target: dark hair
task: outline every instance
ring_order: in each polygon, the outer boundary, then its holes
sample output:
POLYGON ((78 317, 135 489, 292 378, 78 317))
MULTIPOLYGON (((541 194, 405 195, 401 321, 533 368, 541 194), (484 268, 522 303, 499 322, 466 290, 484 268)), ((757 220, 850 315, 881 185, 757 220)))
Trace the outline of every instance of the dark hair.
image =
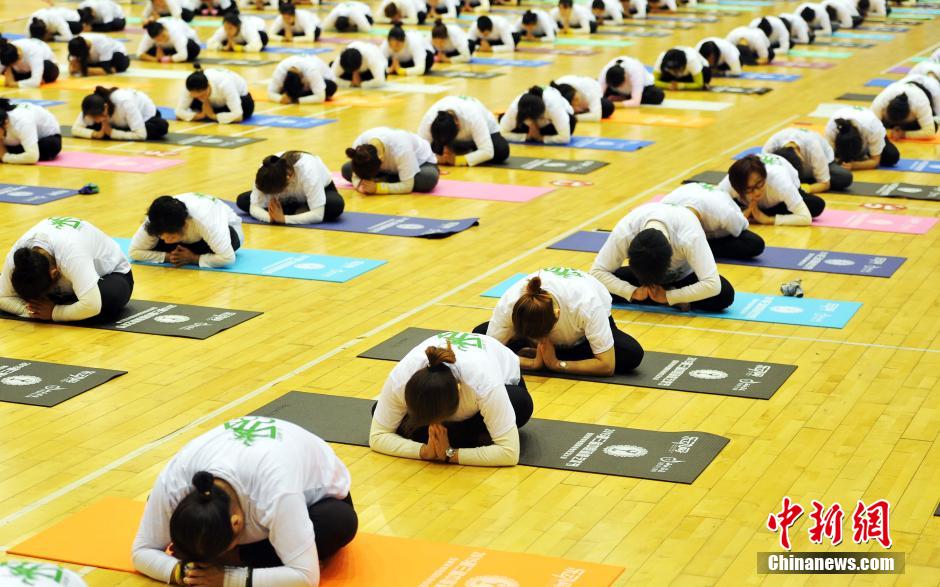
POLYGON ((195 489, 180 501, 170 518, 170 535, 175 555, 183 560, 193 562, 210 562, 226 551, 234 539, 234 534, 231 524, 231 502, 229 494, 214 484, 215 477, 210 473, 200 470, 193 476, 192 483, 195 489))
POLYGON ((353 172, 361 179, 370 180, 376 177, 380 171, 381 161, 378 155, 378 150, 374 145, 368 144, 364 144, 353 148, 347 148, 345 152, 346 156, 350 159, 353 172))
POLYGON ((762 17, 756 27, 758 29, 765 33, 769 40, 773 30, 772 26, 770 22, 766 17, 762 17))
POLYGON ((400 24, 396 22, 389 30, 387 37, 388 40, 393 40, 403 42, 406 40, 406 35, 404 30, 400 24))
POLYGON ((165 29, 162 23, 155 21, 150 21, 143 26, 150 38, 154 39, 160 35, 165 29))
POLYGON ((399 15, 399 9, 395 2, 389 2, 385 7, 383 12, 387 18, 392 19, 399 15))
POLYGON ((545 113, 545 104, 543 98, 543 89, 538 86, 532 86, 527 92, 520 97, 517 107, 517 121, 534 120, 538 119, 545 113))
POLYGON ((238 13, 229 12, 224 16, 222 20, 223 24, 227 23, 232 25, 240 29, 242 23, 238 13))
POLYGON ((605 76, 605 81, 607 85, 615 88, 621 86, 626 80, 626 73, 624 67, 620 64, 623 63, 619 61, 607 69, 605 76))
POLYGON ((286 187, 288 183, 288 174, 292 167, 290 161, 284 156, 270 155, 263 160, 261 166, 256 173, 255 184, 258 190, 266 194, 277 194, 283 191, 286 187))
POLYGON ((899 125, 906 121, 911 112, 908 94, 902 93, 889 101, 886 108, 886 115, 888 123, 892 125, 899 125))
POLYGON ((779 156, 791 164, 801 177, 803 174, 803 164, 801 159, 794 148, 784 146, 772 152, 772 153, 779 156))
POLYGON ((808 24, 813 22, 816 17, 816 13, 814 9, 810 7, 806 7, 801 10, 799 14, 808 24))
POLYGON ((53 281, 50 275, 50 262, 46 256, 28 247, 21 247, 14 252, 14 266, 11 277, 12 287, 23 300, 32 300, 42 297, 53 287, 53 281))
POLYGON ((574 99, 577 94, 577 90, 569 84, 558 84, 553 81, 550 84, 550 86, 558 91, 567 102, 572 103, 574 99))
POLYGON ((525 25, 530 25, 537 24, 538 18, 536 14, 532 10, 528 10, 521 16, 521 23, 525 25))
POLYGON ((858 161, 862 159, 864 148, 864 143, 860 132, 858 128, 848 120, 844 119, 835 119, 836 133, 834 144, 834 152, 836 160, 840 162, 845 162, 858 161))
POLYGON ((106 88, 102 86, 97 86, 92 94, 85 97, 82 102, 81 107, 83 115, 88 116, 99 116, 107 112, 109 115, 113 113, 114 106, 111 100, 111 94, 118 89, 116 87, 106 88))
POLYGON ((593 9, 591 10, 605 10, 606 6, 603 0, 593 0, 591 8, 593 9))
POLYGON ((17 105, 12 104, 10 100, 6 98, 0 98, 0 126, 3 126, 6 122, 8 118, 7 112, 13 110, 17 105))
POLYGON ((870 0, 859 0, 856 6, 859 13, 863 18, 866 17, 870 9, 870 0))
POLYGON ((659 285, 663 282, 670 265, 672 254, 672 248, 664 234, 658 230, 652 228, 648 228, 641 231, 633 238, 628 249, 628 259, 630 268, 641 285, 659 285))
POLYGON ((687 58, 684 52, 679 49, 674 48, 666 51, 661 62, 661 67, 663 71, 682 70, 687 66, 687 58))
POLYGON ((17 46, 8 41, 7 39, 0 37, 0 63, 4 66, 9 66, 15 63, 19 60, 19 55, 17 46))
POLYGON ((557 322, 551 295, 541 287, 541 279, 538 275, 529 279, 523 292, 514 305, 511 316, 515 336, 521 338, 535 341, 547 337, 557 322))
POLYGON ((480 32, 488 32, 493 30, 493 22, 491 18, 484 15, 477 18, 476 23, 477 30, 480 32))
POLYGON ((432 151, 438 154, 442 154, 444 147, 450 145, 456 138, 458 134, 458 126, 456 116, 451 112, 444 110, 440 110, 432 122, 430 129, 432 139, 431 143, 432 151))
POLYGON ((279 14, 284 15, 296 15, 296 7, 293 2, 282 2, 284 1, 278 3, 278 10, 279 14))
POLYGON ((433 26, 431 30, 431 35, 432 39, 449 39, 449 31, 446 25, 441 18, 435 19, 435 21, 433 26))
POLYGON ((79 14, 82 25, 92 25, 94 22, 94 10, 90 7, 84 7, 76 10, 79 14))
POLYGON ((794 23, 789 17, 782 15, 781 14, 778 18, 784 23, 789 33, 793 35, 794 23))
POLYGON ((573 0, 559 0, 558 5, 560 7, 571 8, 573 5, 573 0))
POLYGON ((362 55, 358 49, 348 47, 342 51, 339 57, 339 63, 344 72, 350 72, 357 71, 362 65, 363 60, 362 55))
POLYGON ((728 172, 729 182, 731 186, 739 195, 743 200, 746 196, 748 183, 751 175, 757 173, 763 178, 767 178, 767 170, 765 165, 757 155, 748 155, 732 163, 728 172))
POLYGON ((338 16, 335 20, 334 26, 338 31, 343 32, 349 29, 350 25, 349 17, 345 16, 338 16))
POLYGON ((48 30, 46 23, 40 18, 33 17, 28 27, 29 31, 30 37, 42 40, 45 40, 48 30))
POLYGON ((293 71, 288 71, 285 75, 282 86, 282 92, 295 101, 300 99, 304 95, 306 91, 304 87, 303 78, 300 73, 293 71))
POLYGON ((429 366, 416 371, 405 385, 405 401, 408 412, 408 429, 413 429, 438 422, 454 414, 459 406, 459 394, 457 378, 446 364, 456 364, 456 357, 449 340, 445 349, 429 345, 425 350, 429 366))
POLYGON ((758 55, 755 49, 748 44, 746 40, 742 39, 739 43, 735 45, 736 49, 738 50, 740 62, 743 65, 758 65, 758 55))
POLYGON ((202 70, 201 66, 197 63, 193 65, 194 71, 186 79, 185 86, 188 91, 201 91, 206 89, 210 86, 206 75, 202 70))
POLYGON ((710 63, 716 63, 720 59, 721 53, 717 45, 714 41, 705 41, 699 48, 699 53, 710 63))
POLYGON ((82 36, 74 36, 68 43, 68 50, 69 56, 75 58, 79 63, 82 75, 87 77, 88 73, 90 50, 87 42, 82 36))
POLYGON ((825 5, 825 9, 829 17, 832 21, 838 21, 838 14, 834 6, 830 4, 825 5))
POLYGON ((163 195, 155 199, 151 204, 147 213, 146 231, 150 236, 158 237, 164 234, 178 234, 183 232, 186 220, 189 216, 185 203, 169 195, 163 195))

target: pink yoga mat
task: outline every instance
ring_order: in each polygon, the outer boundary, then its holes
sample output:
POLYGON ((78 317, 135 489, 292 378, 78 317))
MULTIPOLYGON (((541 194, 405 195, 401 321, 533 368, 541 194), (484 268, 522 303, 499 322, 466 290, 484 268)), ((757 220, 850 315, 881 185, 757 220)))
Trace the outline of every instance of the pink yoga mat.
MULTIPOLYGON (((428 195, 437 196, 469 199, 503 201, 508 202, 526 202, 553 191, 552 187, 515 186, 511 185, 483 183, 442 179, 428 195)), ((337 187, 350 189, 354 187, 338 173, 334 173, 333 177, 337 187)))
POLYGON ((769 66, 776 67, 786 67, 808 69, 828 69, 834 67, 835 64, 831 62, 815 62, 792 60, 779 60, 775 59, 769 66))
POLYGON ((84 152, 67 152, 62 152, 52 161, 39 162, 38 165, 54 167, 88 169, 93 170, 139 173, 149 173, 173 167, 185 162, 181 159, 169 159, 165 158, 106 155, 84 152))
POLYGON ((827 209, 818 217, 813 219, 813 226, 865 230, 883 232, 911 234, 925 234, 938 222, 937 218, 903 215, 827 209))

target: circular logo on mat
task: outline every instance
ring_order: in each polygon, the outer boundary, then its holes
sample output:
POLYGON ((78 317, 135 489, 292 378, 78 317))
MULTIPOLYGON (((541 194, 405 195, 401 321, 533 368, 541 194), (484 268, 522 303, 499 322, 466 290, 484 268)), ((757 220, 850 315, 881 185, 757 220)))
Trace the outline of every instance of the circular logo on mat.
POLYGON ((824 264, 835 266, 850 266, 855 264, 855 262, 851 260, 847 259, 827 259, 823 260, 824 264))
POLYGON ((603 448, 604 453, 611 456, 623 458, 630 458, 641 457, 648 454, 648 450, 643 447, 632 445, 611 445, 603 448))
POLYGON ((299 263, 294 266, 295 268, 305 270, 320 270, 325 268, 326 266, 322 264, 318 263, 299 263))
POLYGON ((155 316, 154 321, 161 323, 171 324, 178 323, 186 322, 190 320, 189 316, 179 315, 173 315, 168 314, 164 315, 155 316))
POLYGON ((689 376, 699 379, 712 380, 723 379, 729 376, 727 373, 719 370, 707 369, 697 369, 689 372, 689 376))
POLYGON ((904 210, 908 207, 900 204, 893 204, 871 203, 865 203, 860 206, 868 209, 876 209, 889 211, 904 210))
POLYGON ((400 228, 408 230, 419 230, 424 228, 424 226, 420 224, 412 223, 405 223, 398 225, 400 228))
POLYGON ((558 180, 554 180, 550 182, 553 185, 560 187, 589 187, 595 184, 591 183, 593 182, 577 180, 560 179, 558 180))
POLYGON ((40 377, 27 375, 11 375, 0 380, 4 385, 21 386, 25 386, 37 384, 43 380, 40 377))
POLYGON ((787 314, 796 314, 804 312, 801 308, 792 306, 771 306, 769 310, 776 313, 787 314))
POLYGON ((883 219, 869 219, 868 218, 867 223, 873 225, 881 225, 883 226, 892 224, 892 221, 883 219))
POLYGON ((503 576, 479 576, 467 579, 465 583, 466 587, 519 587, 519 582, 511 578, 503 576))

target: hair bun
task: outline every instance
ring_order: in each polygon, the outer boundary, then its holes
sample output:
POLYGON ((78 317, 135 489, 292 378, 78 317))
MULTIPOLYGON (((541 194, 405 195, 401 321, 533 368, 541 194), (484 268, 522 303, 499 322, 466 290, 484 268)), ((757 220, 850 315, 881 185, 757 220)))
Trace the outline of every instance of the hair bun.
POLYGON ((430 346, 425 349, 425 353, 427 357, 429 368, 433 370, 434 369, 439 368, 446 363, 455 364, 456 360, 456 356, 448 339, 446 348, 442 348, 434 346, 430 346))
POLYGON ((267 166, 275 164, 282 158, 277 155, 269 155, 262 160, 262 165, 267 166))
POLYGON ((32 253, 31 249, 27 247, 21 247, 15 251, 14 256, 14 265, 21 265, 26 262, 30 260, 32 253))
POLYGON ((194 61, 193 66, 194 71, 198 71, 196 72, 202 71, 202 67, 200 63, 199 62, 195 62, 194 61))
POLYGON ((542 288, 542 284, 540 276, 536 275, 530 279, 527 283, 525 290, 526 293, 532 295, 537 295, 543 292, 542 288))
POLYGON ((206 501, 210 498, 215 478, 211 473, 204 471, 197 471, 192 478, 192 483, 200 495, 200 501, 206 501), (205 500, 201 499, 205 496, 205 500))

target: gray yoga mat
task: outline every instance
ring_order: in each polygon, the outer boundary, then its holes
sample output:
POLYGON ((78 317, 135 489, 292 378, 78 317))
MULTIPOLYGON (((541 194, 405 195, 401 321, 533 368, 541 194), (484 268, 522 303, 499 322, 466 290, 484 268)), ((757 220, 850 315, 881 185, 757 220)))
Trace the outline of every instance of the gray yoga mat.
POLYGON ((0 357, 0 402, 5 402, 46 407, 52 407, 127 373, 120 371, 0 357))
POLYGON ((736 94, 745 95, 762 95, 770 92, 773 89, 766 87, 749 87, 727 86, 709 86, 709 91, 716 93, 736 94))
MULTIPOLYGON (((555 420, 531 419, 520 431, 520 465, 691 484, 717 456, 730 439, 709 433, 691 431, 663 432, 555 420)), ((253 412, 253 416, 274 417, 295 423, 330 442, 367 447, 374 400, 292 391, 253 412)))
MULTIPOLYGON (((580 375, 569 375, 546 371, 532 374, 542 376, 640 387, 704 393, 756 399, 770 399, 796 369, 796 366, 765 362, 736 360, 647 351, 639 367, 629 374, 600 377, 580 375)), ((416 328, 409 328, 357 356, 364 358, 394 361, 400 360, 417 345, 428 338, 443 331, 439 330, 416 328)))
POLYGON ((490 79, 505 75, 504 73, 489 71, 482 72, 454 70, 441 70, 433 69, 425 74, 433 77, 452 78, 479 79, 490 79))
POLYGON ((852 195, 869 196, 895 197, 922 200, 940 201, 940 186, 936 186, 902 183, 853 182, 847 189, 840 192, 852 195))
MULTIPOLYGON (((265 140, 265 138, 243 137, 178 133, 169 132, 164 138, 156 140, 134 141, 151 144, 165 144, 228 149, 234 149, 265 140)), ((72 137, 70 126, 60 126, 62 137, 72 137)), ((113 142, 121 142, 119 139, 113 142)))
POLYGON ((874 100, 877 96, 873 94, 846 93, 839 96, 835 99, 842 101, 849 101, 870 102, 874 100))
POLYGON ((487 167, 536 171, 582 175, 588 174, 607 165, 607 162, 594 160, 574 160, 543 158, 521 157, 512 156, 502 163, 487 162, 480 166, 487 167))
POLYGON ((817 40, 812 43, 816 46, 862 49, 872 48, 877 45, 873 43, 855 41, 833 40, 825 41, 817 40))
POLYGON ((934 516, 936 516, 940 517, 940 503, 938 503, 937 508, 934 514, 934 516))
MULTIPOLYGON (((75 326, 106 330, 179 337, 202 340, 262 314, 258 312, 140 300, 131 300, 116 321, 104 323, 82 322, 56 323, 58 325, 75 326)), ((0 318, 21 321, 36 321, 0 312, 0 318)))

